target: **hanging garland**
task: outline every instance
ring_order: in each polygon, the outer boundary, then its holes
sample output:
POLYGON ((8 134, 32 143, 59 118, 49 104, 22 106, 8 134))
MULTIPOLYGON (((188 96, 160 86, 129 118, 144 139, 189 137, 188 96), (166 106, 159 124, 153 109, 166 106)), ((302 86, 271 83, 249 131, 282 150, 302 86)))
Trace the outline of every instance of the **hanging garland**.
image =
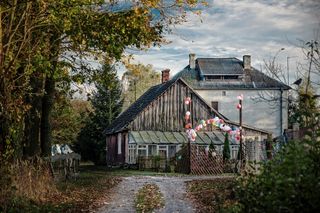
MULTIPOLYGON (((185 114, 185 119, 187 123, 185 126, 187 135, 188 137, 191 141, 195 141, 197 136, 197 132, 206 127, 207 126, 212 125, 212 127, 216 127, 220 129, 225 132, 229 132, 227 133, 232 137, 230 138, 234 140, 238 143, 240 140, 240 127, 230 126, 224 122, 224 120, 216 116, 213 118, 206 120, 200 120, 199 124, 193 128, 192 129, 192 125, 190 122, 191 111, 187 111, 185 114)), ((184 101, 186 105, 188 105, 192 102, 190 97, 186 97, 184 101)), ((242 94, 238 96, 237 95, 237 99, 242 101, 243 100, 243 96, 242 94)), ((241 109, 241 103, 236 106, 237 109, 241 109)))

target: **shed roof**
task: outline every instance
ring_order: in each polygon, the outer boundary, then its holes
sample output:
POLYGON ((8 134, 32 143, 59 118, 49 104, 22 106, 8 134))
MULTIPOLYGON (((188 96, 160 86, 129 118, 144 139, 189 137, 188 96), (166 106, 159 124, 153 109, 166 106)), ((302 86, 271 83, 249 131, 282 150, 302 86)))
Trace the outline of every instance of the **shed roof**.
MULTIPOLYGON (((183 132, 173 132, 151 131, 130 131, 129 134, 129 144, 136 144, 140 145, 153 144, 159 145, 160 144, 176 144, 187 143, 188 141, 187 137, 187 133, 183 132)), ((208 145, 212 143, 216 145, 222 145, 224 142, 224 135, 222 132, 217 130, 218 131, 213 131, 207 132, 203 131, 197 132, 198 138, 197 136, 195 142, 191 142, 200 145, 208 145)), ((235 140, 230 139, 231 143, 232 144, 236 144, 235 140)))

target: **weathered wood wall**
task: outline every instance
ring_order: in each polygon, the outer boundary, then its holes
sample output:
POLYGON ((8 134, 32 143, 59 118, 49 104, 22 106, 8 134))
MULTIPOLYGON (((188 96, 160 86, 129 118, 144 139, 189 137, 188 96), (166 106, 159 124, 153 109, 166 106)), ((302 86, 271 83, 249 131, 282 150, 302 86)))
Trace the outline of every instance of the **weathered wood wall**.
POLYGON ((121 135, 121 154, 118 154, 118 133, 113 135, 108 135, 106 139, 107 152, 106 156, 107 164, 110 165, 117 165, 125 163, 125 161, 127 150, 127 137, 128 133, 126 132, 120 133, 121 135))
POLYGON ((131 124, 130 129, 133 131, 144 130, 167 131, 184 131, 185 121, 184 117, 187 110, 191 112, 191 122, 194 127, 201 119, 205 119, 211 118, 215 115, 213 111, 207 105, 204 101, 195 95, 192 90, 185 85, 182 81, 178 81, 170 87, 161 95, 147 106, 134 120, 131 124), (192 101, 191 104, 187 105, 183 102, 186 97, 191 97, 192 101))

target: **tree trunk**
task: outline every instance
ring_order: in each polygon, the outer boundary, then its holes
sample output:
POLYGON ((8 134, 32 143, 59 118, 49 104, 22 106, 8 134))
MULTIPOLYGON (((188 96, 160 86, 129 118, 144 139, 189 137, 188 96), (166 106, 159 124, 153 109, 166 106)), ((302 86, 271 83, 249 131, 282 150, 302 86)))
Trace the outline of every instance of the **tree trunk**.
POLYGON ((27 103, 31 105, 32 107, 25 117, 25 151, 24 155, 30 157, 40 154, 40 134, 41 120, 43 91, 44 84, 43 79, 43 74, 39 71, 33 75, 30 80, 31 86, 32 84, 32 95, 26 99, 27 103))
POLYGON ((40 136, 41 142, 41 152, 42 156, 49 156, 51 152, 51 143, 52 139, 51 134, 51 125, 50 120, 52 109, 53 109, 55 89, 55 81, 52 75, 48 76, 45 81, 45 92, 42 103, 42 111, 41 128, 41 132, 40 130, 41 138, 40 136))

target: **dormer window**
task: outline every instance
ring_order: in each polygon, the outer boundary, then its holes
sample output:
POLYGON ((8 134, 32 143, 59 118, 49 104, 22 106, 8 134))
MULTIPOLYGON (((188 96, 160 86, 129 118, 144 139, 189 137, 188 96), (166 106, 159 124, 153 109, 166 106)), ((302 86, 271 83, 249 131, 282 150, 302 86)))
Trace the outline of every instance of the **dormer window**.
POLYGON ((226 80, 235 79, 239 79, 239 75, 208 75, 204 76, 206 78, 204 79, 208 81, 213 80, 226 80))

